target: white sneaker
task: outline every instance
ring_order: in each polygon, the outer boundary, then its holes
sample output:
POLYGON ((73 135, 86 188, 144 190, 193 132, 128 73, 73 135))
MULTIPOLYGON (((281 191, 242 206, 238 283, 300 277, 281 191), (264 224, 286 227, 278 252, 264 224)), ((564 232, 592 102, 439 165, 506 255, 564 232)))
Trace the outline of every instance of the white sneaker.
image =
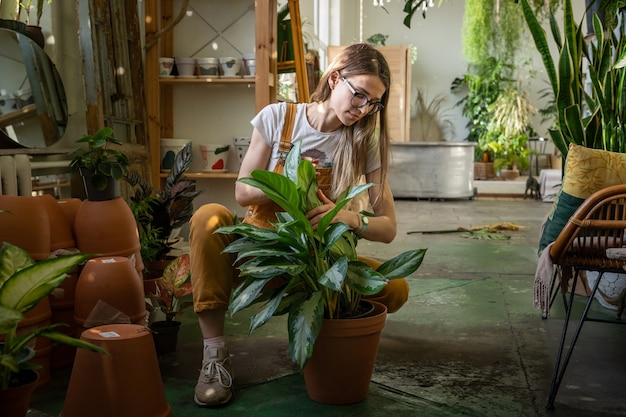
POLYGON ((234 391, 232 381, 232 369, 227 348, 218 346, 204 346, 202 367, 194 393, 194 401, 198 406, 205 407, 212 407, 226 404, 231 401, 234 391))

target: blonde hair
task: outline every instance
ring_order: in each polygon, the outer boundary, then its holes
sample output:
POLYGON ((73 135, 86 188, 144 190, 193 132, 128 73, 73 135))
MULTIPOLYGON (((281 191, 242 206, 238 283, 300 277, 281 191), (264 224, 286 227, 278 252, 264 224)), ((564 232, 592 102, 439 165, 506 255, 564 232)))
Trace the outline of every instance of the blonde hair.
POLYGON ((331 193, 333 197, 346 188, 356 185, 365 173, 365 169, 368 144, 376 139, 376 129, 378 121, 378 144, 381 166, 381 182, 385 183, 389 161, 390 139, 388 131, 386 110, 389 98, 389 91, 391 80, 389 66, 381 52, 371 45, 366 43, 357 43, 346 47, 335 57, 321 77, 319 84, 311 96, 311 102, 321 102, 327 100, 330 96, 332 91, 328 82, 331 75, 336 71, 346 77, 353 75, 375 75, 379 77, 385 86, 385 91, 380 100, 384 107, 378 113, 367 115, 351 126, 344 126, 337 150, 333 160, 333 175, 331 193))

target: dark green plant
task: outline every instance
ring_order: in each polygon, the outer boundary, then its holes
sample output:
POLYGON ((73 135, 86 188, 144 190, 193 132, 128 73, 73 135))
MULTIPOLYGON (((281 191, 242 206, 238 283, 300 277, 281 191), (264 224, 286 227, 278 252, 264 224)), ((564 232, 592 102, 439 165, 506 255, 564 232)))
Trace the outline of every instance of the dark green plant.
POLYGON ((57 342, 91 350, 97 352, 108 354, 105 350, 97 346, 54 330, 58 327, 66 324, 59 323, 18 332, 18 325, 24 318, 24 314, 33 308, 68 276, 67 273, 89 258, 88 254, 78 254, 59 257, 38 262, 34 261, 27 252, 15 246, 5 242, 0 249, 0 335, 4 336, 4 341, 0 343, 0 389, 6 389, 12 385, 12 378, 22 370, 29 369, 36 369, 36 365, 30 362, 34 354, 33 349, 29 347, 29 342, 38 337, 45 337, 57 342))
POLYGON ((106 188, 110 177, 119 180, 127 175, 130 162, 127 156, 122 152, 111 148, 111 146, 119 146, 123 143, 113 137, 113 130, 107 126, 99 130, 93 135, 86 135, 77 141, 79 143, 86 143, 88 146, 87 150, 80 149, 74 152, 79 152, 72 160, 70 164, 71 175, 76 175, 83 169, 94 172, 89 179, 94 188, 101 191, 106 188))
POLYGON ((468 73, 461 78, 456 78, 451 85, 451 91, 456 92, 466 88, 466 95, 455 104, 463 106, 463 116, 469 119, 466 126, 469 132, 468 137, 464 140, 477 143, 475 159, 480 160, 484 151, 489 149, 488 145, 494 138, 488 134, 488 127, 492 119, 491 107, 506 88, 514 82, 511 77, 512 67, 494 57, 490 57, 483 62, 468 67, 468 73))
POLYGON ((243 223, 218 229, 217 233, 236 234, 242 236, 226 248, 224 252, 237 254, 237 266, 245 280, 232 294, 230 307, 231 315, 254 303, 265 302, 260 311, 251 318, 250 332, 266 323, 274 315, 288 314, 289 349, 293 362, 302 369, 310 357, 324 318, 336 319, 353 315, 359 306, 362 295, 376 294, 392 279, 408 276, 419 268, 427 249, 407 251, 384 263, 375 270, 358 260, 356 250, 357 239, 345 223, 330 223, 335 215, 353 198, 368 189, 372 184, 359 185, 343 191, 337 199, 335 208, 325 215, 315 231, 305 214, 321 203, 317 195, 318 188, 315 171, 311 162, 300 158, 300 142, 296 142, 286 159, 284 175, 262 170, 254 170, 250 177, 238 180, 261 190, 285 211, 277 213, 276 229, 266 229, 243 223), (282 280, 282 285, 274 290, 262 291, 265 284, 276 277, 282 280))
POLYGON ((162 190, 153 195, 153 186, 135 171, 130 172, 124 179, 134 188, 134 194, 130 198, 130 206, 138 226, 141 247, 140 251, 143 261, 149 261, 164 260, 175 242, 171 240, 172 231, 188 223, 193 213, 193 201, 203 190, 196 190, 195 181, 189 180, 184 175, 191 165, 192 161, 192 152, 191 143, 187 143, 176 155, 173 166, 169 172, 162 190))
MULTIPOLYGON (((609 23, 604 28, 597 15, 594 15, 593 25, 596 38, 587 49, 585 36, 582 31, 580 23, 576 21, 573 15, 571 0, 565 0, 562 26, 561 30, 553 13, 550 17, 550 27, 558 52, 556 58, 552 56, 545 32, 527 0, 521 0, 525 18, 537 49, 541 55, 555 99, 556 113, 557 117, 555 127, 549 130, 553 143, 565 158, 570 143, 617 152, 626 152, 626 94, 625 90, 626 68, 626 40, 624 36, 624 25, 617 29, 609 23), (589 92, 585 91, 585 63, 587 63, 591 87, 589 92)), ((625 5, 625 1, 612 1, 605 3, 608 22, 615 22, 619 8, 625 5)))

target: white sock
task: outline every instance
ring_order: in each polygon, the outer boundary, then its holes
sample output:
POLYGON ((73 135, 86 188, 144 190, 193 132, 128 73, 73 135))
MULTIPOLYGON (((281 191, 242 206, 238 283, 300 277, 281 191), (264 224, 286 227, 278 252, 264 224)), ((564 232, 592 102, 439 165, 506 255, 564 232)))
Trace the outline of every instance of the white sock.
POLYGON ((209 338, 205 338, 204 341, 204 346, 217 346, 224 347, 225 345, 225 341, 223 336, 216 336, 218 337, 209 338))

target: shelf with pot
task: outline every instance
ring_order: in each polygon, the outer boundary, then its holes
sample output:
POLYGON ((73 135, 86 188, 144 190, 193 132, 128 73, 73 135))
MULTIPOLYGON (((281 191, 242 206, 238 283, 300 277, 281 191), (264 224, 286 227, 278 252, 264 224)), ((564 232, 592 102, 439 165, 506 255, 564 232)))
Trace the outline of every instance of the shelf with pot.
MULTIPOLYGON (((243 34, 241 29, 228 32, 235 38, 254 38, 254 51, 255 76, 242 76, 234 78, 212 77, 177 78, 161 76, 160 60, 166 57, 175 57, 180 54, 193 52, 176 47, 175 37, 182 38, 195 29, 179 26, 174 30, 169 30, 159 33, 161 28, 166 28, 175 14, 174 0, 147 0, 145 4, 146 26, 146 38, 149 42, 156 34, 156 39, 146 51, 146 98, 148 118, 148 133, 151 149, 158 150, 162 138, 188 138, 207 142, 207 132, 211 132, 209 143, 216 141, 218 137, 226 138, 248 135, 248 130, 244 131, 237 126, 250 126, 246 123, 264 106, 276 100, 276 60, 275 29, 274 24, 278 8, 276 0, 259 0, 254 3, 254 25, 246 25, 250 32, 243 34), (192 115, 201 106, 210 106, 220 95, 226 99, 214 108, 204 107, 208 116, 193 122, 192 115), (240 115, 249 115, 234 121, 229 119, 230 129, 223 118, 216 120, 215 114, 231 114, 235 110, 240 115), (200 85, 220 87, 218 89, 199 92, 193 89, 200 85), (180 99, 184 96, 191 97, 199 104, 194 107, 180 99), (249 97, 239 89, 254 88, 249 97), (192 124, 200 134, 190 133, 192 124), (209 128, 200 126, 209 123, 209 119, 214 124, 209 128), (235 90, 231 93, 223 90, 231 87, 235 90)), ((237 171, 231 163, 228 172, 202 171, 202 167, 196 166, 186 174, 189 178, 203 180, 233 180, 237 178, 237 171)), ((161 172, 161 158, 159 152, 152 152, 151 160, 152 182, 157 183, 164 181, 165 174, 161 172)), ((221 13, 229 20, 232 3, 220 2, 221 7, 214 10, 217 14, 221 13)), ((204 3, 199 2, 198 7, 202 9, 204 3)), ((220 26, 215 32, 224 32, 220 26)), ((195 74, 201 74, 199 66, 195 74)), ((234 56, 230 51, 224 55, 234 56)), ((223 184, 225 189, 233 186, 223 184)), ((195 51, 194 56, 203 56, 195 51)), ((204 50, 205 55, 213 53, 204 50)), ((247 47, 238 50, 251 50, 247 47)))
POLYGON ((257 81, 254 76, 238 76, 238 78, 208 77, 202 77, 200 76, 196 78, 160 78, 159 81, 160 84, 253 84, 257 81))
MULTIPOLYGON (((197 179, 235 179, 238 177, 238 173, 234 172, 188 172, 184 174, 188 179, 192 180, 197 179)), ((161 178, 166 178, 168 174, 163 172, 159 174, 161 178)))

